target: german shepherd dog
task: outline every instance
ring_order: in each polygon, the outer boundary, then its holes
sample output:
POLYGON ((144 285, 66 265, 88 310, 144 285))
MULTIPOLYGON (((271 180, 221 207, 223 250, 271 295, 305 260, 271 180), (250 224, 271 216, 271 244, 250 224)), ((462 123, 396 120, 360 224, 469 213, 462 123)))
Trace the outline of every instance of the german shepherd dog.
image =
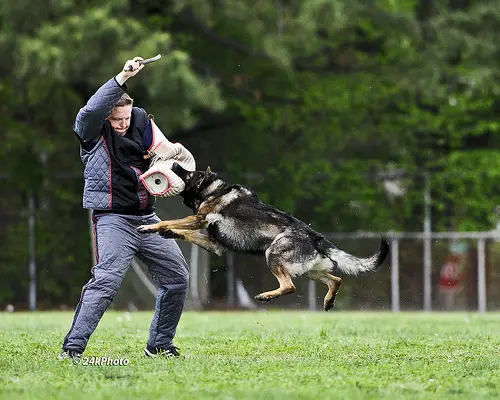
POLYGON ((373 255, 367 258, 358 258, 337 248, 322 235, 303 222, 291 215, 262 202, 256 194, 241 185, 229 185, 209 169, 205 171, 188 171, 175 162, 171 170, 185 182, 185 190, 179 194, 184 198, 183 203, 194 211, 194 215, 180 219, 139 226, 137 230, 144 233, 156 232, 165 237, 186 240, 220 256, 227 250, 242 252, 264 254, 268 266, 280 284, 278 289, 264 292, 254 297, 258 301, 265 302, 296 291, 292 278, 305 275, 309 278, 327 285, 328 291, 324 299, 324 308, 327 312, 334 304, 337 293, 343 280, 333 274, 339 272, 350 275, 377 270, 389 254, 389 245, 386 239, 382 238, 379 248, 373 255), (200 231, 206 228, 206 234, 200 231))

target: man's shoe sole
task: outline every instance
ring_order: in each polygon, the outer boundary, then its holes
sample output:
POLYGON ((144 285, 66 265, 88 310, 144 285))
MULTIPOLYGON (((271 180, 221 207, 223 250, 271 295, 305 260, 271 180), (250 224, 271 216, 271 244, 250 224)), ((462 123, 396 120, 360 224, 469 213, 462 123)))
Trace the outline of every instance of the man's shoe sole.
POLYGON ((145 356, 152 358, 157 358, 158 356, 159 355, 150 352, 147 348, 146 346, 144 349, 145 356))
POLYGON ((157 358, 159 357, 168 359, 173 358, 180 358, 180 355, 176 355, 171 352, 165 353, 167 352, 159 353, 153 353, 148 350, 147 345, 144 349, 144 352, 145 356, 152 358, 157 358))

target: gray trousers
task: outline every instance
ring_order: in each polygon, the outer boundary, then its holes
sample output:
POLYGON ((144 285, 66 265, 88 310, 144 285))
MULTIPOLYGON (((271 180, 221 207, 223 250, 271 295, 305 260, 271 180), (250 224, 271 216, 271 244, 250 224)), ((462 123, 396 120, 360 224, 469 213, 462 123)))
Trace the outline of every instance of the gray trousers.
POLYGON ((91 270, 92 277, 83 287, 81 297, 76 309, 72 325, 64 340, 63 350, 84 351, 90 337, 118 290, 134 256, 136 256, 147 265, 153 281, 158 288, 155 311, 151 325, 148 343, 149 347, 163 347, 171 345, 182 313, 187 294, 189 274, 187 264, 175 240, 162 238, 159 234, 145 234, 135 231, 139 225, 156 223, 161 220, 154 214, 139 216, 111 214, 98 214, 93 216, 97 263, 91 270))

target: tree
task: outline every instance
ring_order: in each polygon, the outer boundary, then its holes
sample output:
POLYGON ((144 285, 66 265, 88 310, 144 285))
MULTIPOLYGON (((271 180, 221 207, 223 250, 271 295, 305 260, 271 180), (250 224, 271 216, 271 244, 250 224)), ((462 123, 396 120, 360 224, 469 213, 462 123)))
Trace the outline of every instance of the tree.
POLYGON ((164 25, 190 53, 195 67, 217 77, 229 106, 226 114, 244 117, 228 119, 232 122, 216 145, 227 142, 228 167, 240 181, 251 170, 256 181, 247 180, 268 200, 312 222, 321 229, 344 230, 368 229, 379 230, 420 230, 423 216, 424 172, 431 172, 435 229, 489 229, 493 227, 496 192, 491 183, 497 173, 496 150, 484 150, 485 146, 496 146, 497 117, 495 112, 497 33, 496 24, 500 7, 496 2, 430 1, 367 2, 303 1, 252 2, 241 0, 231 2, 177 1, 177 15, 164 25), (399 200, 388 200, 375 176, 377 171, 394 170, 406 171, 407 195, 399 200), (473 154, 469 154, 470 145, 481 147, 473 154))
POLYGON ((214 81, 198 75, 191 70, 188 55, 181 50, 171 49, 170 36, 167 32, 153 32, 149 26, 135 19, 128 2, 119 0, 109 1, 103 6, 98 2, 87 2, 85 8, 77 1, 10 1, 2 2, 0 10, 0 51, 4 54, 0 81, 1 95, 0 121, 3 126, 1 156, 7 174, 3 184, 12 194, 3 199, 3 221, 9 221, 2 233, 2 267, 11 271, 10 279, 5 282, 5 292, 0 291, 0 302, 12 281, 22 282, 26 288, 27 243, 19 238, 27 238, 25 215, 19 213, 27 202, 27 196, 35 195, 37 199, 37 255, 41 281, 40 293, 58 301, 64 301, 69 286, 74 298, 88 274, 88 267, 76 268, 90 264, 89 236, 87 213, 81 209, 82 166, 78 156, 78 144, 71 131, 74 118, 78 110, 97 88, 121 68, 125 60, 137 54, 154 55, 159 52, 164 54, 160 68, 149 68, 129 85, 139 105, 147 104, 149 112, 155 113, 157 122, 165 129, 188 126, 194 123, 193 109, 220 110, 224 105, 214 81))
POLYGON ((423 222, 424 174, 431 176, 434 229, 482 230, 494 228, 498 192, 495 183, 500 172, 497 103, 500 5, 493 1, 442 0, 386 0, 375 2, 322 0, 230 1, 184 0, 172 2, 153 0, 96 2, 5 0, 0 6, 0 49, 4 57, 0 66, 0 119, 4 146, 0 147, 4 171, 1 221, 0 267, 12 277, 0 291, 0 297, 20 281, 27 261, 27 245, 17 237, 26 237, 25 215, 20 214, 30 193, 36 194, 38 207, 38 250, 46 292, 51 299, 62 300, 68 282, 83 281, 88 272, 76 266, 90 264, 87 216, 81 209, 81 164, 77 157, 78 146, 70 131, 75 114, 96 88, 120 69, 124 60, 140 53, 147 57, 162 53, 162 61, 144 70, 129 86, 137 104, 144 105, 171 139, 181 141, 194 153, 201 168, 209 165, 232 181, 249 184, 267 201, 326 231, 379 230, 420 230, 423 222), (378 176, 393 171, 403 175, 404 197, 389 198, 378 176))

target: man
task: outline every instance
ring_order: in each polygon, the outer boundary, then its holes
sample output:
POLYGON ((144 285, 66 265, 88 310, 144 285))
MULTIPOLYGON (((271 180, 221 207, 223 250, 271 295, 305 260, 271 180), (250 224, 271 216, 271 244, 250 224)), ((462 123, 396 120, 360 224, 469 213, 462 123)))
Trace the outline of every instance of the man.
POLYGON ((150 336, 144 351, 146 356, 179 357, 178 349, 172 342, 182 313, 187 294, 188 278, 188 268, 182 253, 174 240, 151 234, 140 234, 135 227, 160 221, 154 211, 155 198, 144 187, 139 178, 149 167, 148 149, 152 141, 151 123, 145 110, 133 106, 133 101, 126 93, 125 82, 145 67, 139 64, 141 56, 127 61, 123 70, 99 88, 77 115, 74 130, 80 142, 85 181, 83 200, 83 208, 92 209, 97 262, 91 271, 91 279, 84 285, 71 327, 64 340, 60 359, 69 358, 78 363, 91 335, 97 327, 99 321, 114 297, 134 256, 138 256, 147 266, 153 280, 158 288, 155 311, 150 330, 150 336))

